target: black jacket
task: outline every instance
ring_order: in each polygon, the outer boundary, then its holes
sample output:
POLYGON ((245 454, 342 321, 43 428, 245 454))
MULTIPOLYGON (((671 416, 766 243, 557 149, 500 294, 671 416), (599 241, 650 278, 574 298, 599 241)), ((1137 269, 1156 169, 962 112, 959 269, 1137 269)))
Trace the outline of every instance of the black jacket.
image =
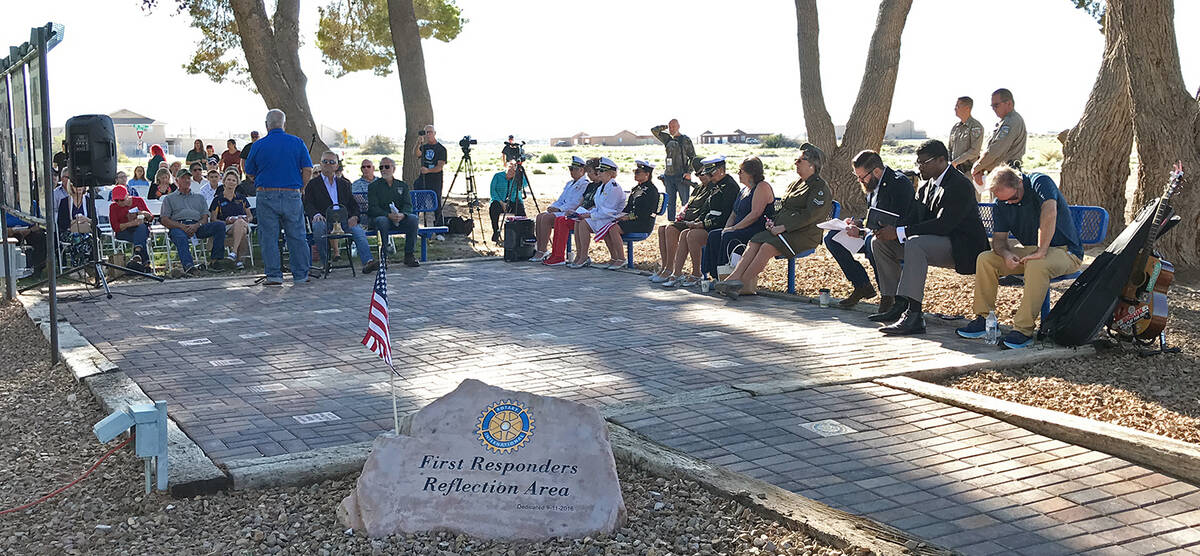
MULTIPOLYGON (((899 215, 900 221, 904 222, 914 207, 915 192, 913 185, 907 176, 900 172, 885 166, 882 179, 873 193, 877 198, 875 202, 876 208, 899 215)), ((866 205, 870 207, 870 194, 866 205)))
MULTIPOLYGON (((334 203, 330 198, 322 176, 318 174, 307 183, 303 196, 303 204, 306 216, 311 219, 314 215, 319 213, 324 215, 328 209, 332 207, 334 203)), ((337 193, 339 198, 336 204, 342 206, 346 211, 347 217, 360 217, 360 207, 356 198, 353 194, 351 182, 344 178, 334 178, 337 186, 337 193)))
POLYGON ((627 197, 627 203, 623 211, 630 216, 630 220, 619 222, 622 233, 651 233, 656 219, 655 211, 661 199, 658 190, 651 180, 647 180, 644 184, 635 185, 627 197))
POLYGON ((927 180, 919 189, 905 229, 906 237, 926 234, 948 236, 952 245, 952 256, 955 262, 955 270, 961 274, 975 274, 977 255, 990 248, 988 240, 979 215, 974 186, 968 178, 952 166, 947 169, 939 187, 933 187, 932 180, 927 180))
POLYGON ((712 190, 708 200, 708 213, 696 215, 704 224, 705 230, 710 231, 724 228, 728 222, 729 217, 733 210, 733 206, 739 196, 740 188, 736 180, 731 176, 727 174, 720 180, 709 185, 712 190))

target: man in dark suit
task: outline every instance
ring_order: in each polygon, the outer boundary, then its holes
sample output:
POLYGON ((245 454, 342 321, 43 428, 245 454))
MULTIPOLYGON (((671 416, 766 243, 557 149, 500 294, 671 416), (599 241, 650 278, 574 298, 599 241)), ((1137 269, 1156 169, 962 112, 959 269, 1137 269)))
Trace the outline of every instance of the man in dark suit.
POLYGON ((330 262, 330 250, 327 236, 332 226, 327 220, 326 216, 331 208, 338 207, 345 210, 345 215, 341 222, 342 229, 352 237, 365 273, 372 272, 378 268, 378 262, 373 259, 366 233, 360 225, 360 207, 352 192, 352 185, 347 179, 335 176, 340 162, 335 153, 327 151, 321 155, 320 174, 311 179, 306 185, 303 196, 303 203, 306 216, 310 219, 314 239, 317 245, 323 266, 330 262))
POLYGON ((974 188, 969 178, 950 165, 948 149, 940 140, 927 140, 917 149, 917 166, 921 177, 926 180, 917 193, 913 209, 907 216, 904 226, 882 228, 875 233, 872 243, 880 289, 884 298, 893 297, 891 306, 869 317, 872 321, 891 323, 880 330, 887 334, 912 334, 925 332, 925 323, 921 307, 927 271, 930 265, 955 269, 959 274, 974 275, 978 254, 988 249, 988 240, 979 215, 974 188))
MULTIPOLYGON (((852 162, 853 170, 862 188, 869 208, 894 214, 901 218, 908 214, 914 201, 914 190, 911 182, 902 172, 886 167, 877 151, 865 150, 857 154, 852 162)), ((844 308, 854 307, 859 301, 876 297, 876 292, 865 269, 845 246, 834 239, 838 232, 832 230, 824 237, 824 243, 839 265, 846 277, 854 287, 853 293, 838 304, 844 308)), ((864 227, 863 219, 846 219, 848 226, 845 233, 853 238, 863 237, 865 242, 859 252, 864 253, 871 264, 875 266, 871 245, 873 230, 864 227)))

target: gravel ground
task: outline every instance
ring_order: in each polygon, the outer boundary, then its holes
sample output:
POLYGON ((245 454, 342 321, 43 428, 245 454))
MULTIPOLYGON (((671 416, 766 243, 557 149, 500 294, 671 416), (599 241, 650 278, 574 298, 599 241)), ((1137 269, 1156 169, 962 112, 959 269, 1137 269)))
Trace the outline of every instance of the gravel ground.
MULTIPOLYGON (((534 543, 499 543, 446 534, 399 535, 375 541, 346 531, 336 522, 335 507, 353 488, 355 477, 303 487, 231 492, 178 500, 159 494, 143 495, 140 462, 128 447, 106 460, 96 472, 74 487, 36 507, 0 517, 0 553, 15 554, 357 554, 503 554, 507 555, 576 554, 754 554, 827 555, 845 554, 778 523, 765 520, 740 504, 717 497, 690 481, 659 477, 621 464, 618 469, 629 518, 625 528, 604 537, 534 543)), ((51 368, 46 362, 47 344, 16 303, 0 306, 0 410, 7 416, 0 437, 4 457, 0 459, 0 509, 20 506, 78 477, 107 450, 92 435, 90 426, 104 416, 88 392, 72 380, 61 365, 51 368)))
POLYGON ((1182 353, 1143 357, 1130 350, 1114 350, 1095 357, 1048 362, 1014 369, 980 371, 944 381, 946 385, 987 395, 1121 425, 1194 443, 1200 443, 1200 320, 1200 291, 1196 290, 1197 279, 1187 279, 1181 285, 1178 279, 1169 296, 1168 343, 1183 349, 1182 353))

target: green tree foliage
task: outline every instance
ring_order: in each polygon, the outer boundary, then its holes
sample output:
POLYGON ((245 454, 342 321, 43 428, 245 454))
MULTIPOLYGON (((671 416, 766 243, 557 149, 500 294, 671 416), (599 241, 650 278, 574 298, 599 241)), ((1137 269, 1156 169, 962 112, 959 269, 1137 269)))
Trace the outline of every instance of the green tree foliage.
MULTIPOLYGON (((205 75, 215 82, 221 83, 228 79, 240 85, 251 87, 248 69, 243 56, 237 26, 229 0, 162 0, 161 3, 174 4, 177 14, 187 13, 190 17, 190 26, 200 31, 202 36, 190 60, 182 66, 190 75, 205 75)), ((147 12, 159 7, 160 0, 142 0, 142 8, 147 12)))
POLYGON ((1070 0, 1076 8, 1082 10, 1090 16, 1094 18, 1097 22, 1102 24, 1106 7, 1106 3, 1102 0, 1070 0))
POLYGON ((794 139, 781 134, 775 134, 764 137, 762 141, 762 145, 767 148, 800 148, 801 143, 794 139))
MULTIPOLYGON (((376 75, 387 76, 394 70, 395 53, 388 16, 387 0, 334 0, 319 9, 319 24, 316 41, 326 65, 326 73, 335 77, 362 70, 372 70, 376 75)), ((462 17, 460 8, 451 0, 412 0, 421 38, 448 42, 456 38, 468 20, 462 17)))
POLYGON ((551 153, 547 153, 540 156, 538 160, 539 163, 557 163, 560 161, 555 154, 551 153))
POLYGON ((388 137, 380 135, 375 135, 368 138, 363 145, 361 152, 364 154, 389 154, 397 152, 397 147, 394 141, 388 137))

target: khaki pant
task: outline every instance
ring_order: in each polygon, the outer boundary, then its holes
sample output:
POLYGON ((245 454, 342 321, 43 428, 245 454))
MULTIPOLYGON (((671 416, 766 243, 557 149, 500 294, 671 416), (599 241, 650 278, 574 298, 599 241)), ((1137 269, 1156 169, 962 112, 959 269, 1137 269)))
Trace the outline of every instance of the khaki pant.
MULTIPOLYGON (((1028 336, 1032 335, 1052 278, 1073 272, 1081 267, 1081 260, 1064 247, 1051 247, 1045 258, 1028 262, 1009 270, 1001 256, 990 250, 982 253, 977 257, 976 281, 974 293, 973 312, 978 316, 983 316, 995 310, 999 277, 1012 274, 1024 274, 1024 289, 1020 304, 1013 320, 1014 329, 1028 336)), ((1020 258, 1036 252, 1036 247, 1010 247, 1011 251, 1020 258)))

